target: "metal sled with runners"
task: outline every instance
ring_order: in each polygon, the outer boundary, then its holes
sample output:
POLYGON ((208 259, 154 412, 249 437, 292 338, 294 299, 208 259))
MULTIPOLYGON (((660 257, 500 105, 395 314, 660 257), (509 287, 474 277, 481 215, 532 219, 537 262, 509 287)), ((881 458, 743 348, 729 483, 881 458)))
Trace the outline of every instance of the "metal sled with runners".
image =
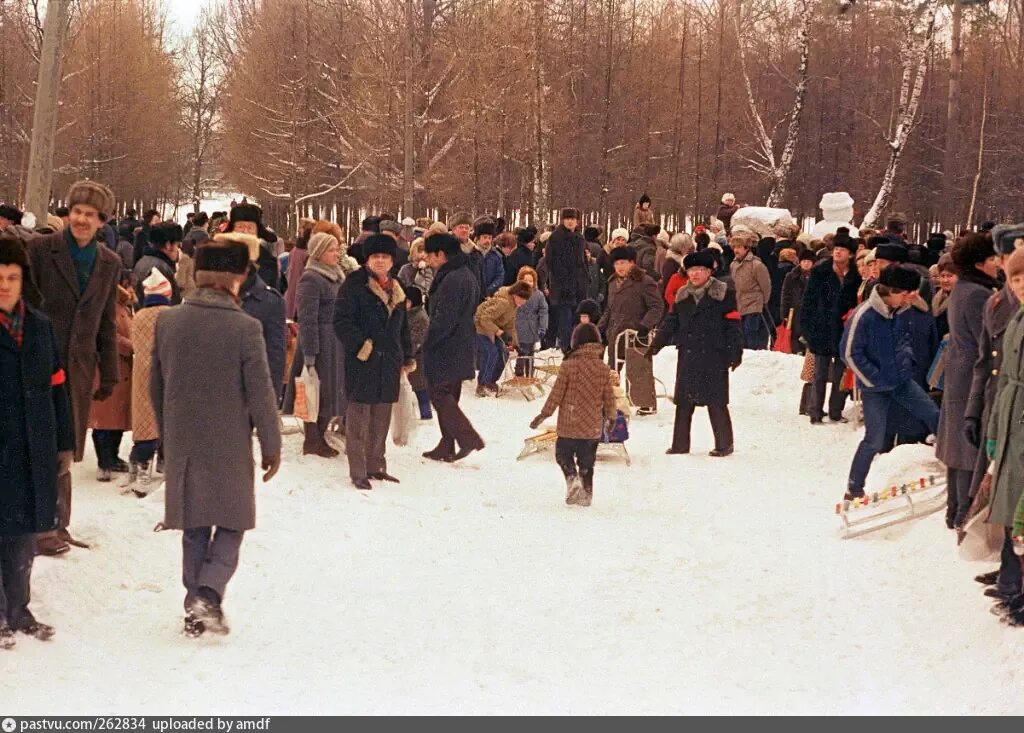
MULTIPOLYGON (((654 339, 655 331, 651 332, 647 339, 641 339, 635 329, 627 329, 617 335, 613 348, 615 371, 620 374, 624 373, 624 393, 631 407, 642 408, 639 402, 651 402, 655 404, 658 399, 671 397, 665 384, 653 374, 653 363, 644 354, 654 339), (645 400, 643 395, 634 400, 634 389, 642 391, 647 389, 647 380, 651 380, 649 389, 654 393, 645 396, 652 399, 645 400)), ((649 414, 646 412, 638 412, 638 414, 649 414)))
POLYGON ((834 512, 841 520, 841 537, 846 540, 937 512, 946 507, 946 477, 931 475, 898 486, 894 485, 888 489, 861 497, 842 501, 836 504, 834 512))

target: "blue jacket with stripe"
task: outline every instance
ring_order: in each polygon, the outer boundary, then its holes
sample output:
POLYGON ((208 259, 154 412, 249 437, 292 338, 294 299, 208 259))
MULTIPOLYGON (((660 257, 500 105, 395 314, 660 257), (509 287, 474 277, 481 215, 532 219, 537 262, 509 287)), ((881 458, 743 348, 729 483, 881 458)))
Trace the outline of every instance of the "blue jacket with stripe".
POLYGON ((859 388, 865 392, 890 392, 914 377, 914 358, 911 320, 907 315, 907 306, 894 311, 887 306, 876 288, 868 299, 855 310, 846 323, 840 345, 840 355, 844 363, 853 371, 859 388))

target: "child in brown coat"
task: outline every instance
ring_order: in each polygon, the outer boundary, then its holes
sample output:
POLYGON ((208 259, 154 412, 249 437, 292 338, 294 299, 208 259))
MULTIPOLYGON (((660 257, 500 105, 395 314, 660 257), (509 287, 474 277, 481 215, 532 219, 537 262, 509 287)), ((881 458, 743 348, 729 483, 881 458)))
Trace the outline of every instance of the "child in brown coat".
POLYGON ((557 437, 555 448, 556 461, 565 475, 567 487, 566 505, 591 506, 594 468, 598 443, 605 425, 616 418, 616 403, 613 389, 614 373, 603 361, 603 349, 598 329, 591 323, 577 325, 572 334, 570 351, 562 362, 556 382, 539 415, 529 424, 534 430, 558 408, 557 437))

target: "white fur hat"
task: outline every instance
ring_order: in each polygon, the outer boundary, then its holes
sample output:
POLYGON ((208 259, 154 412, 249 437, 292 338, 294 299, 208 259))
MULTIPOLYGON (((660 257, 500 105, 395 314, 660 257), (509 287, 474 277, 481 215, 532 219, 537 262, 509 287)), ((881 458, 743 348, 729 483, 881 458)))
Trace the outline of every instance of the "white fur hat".
POLYGON ((611 234, 609 241, 613 241, 618 238, 621 238, 628 241, 629 239, 629 232, 624 228, 620 227, 613 230, 611 234))

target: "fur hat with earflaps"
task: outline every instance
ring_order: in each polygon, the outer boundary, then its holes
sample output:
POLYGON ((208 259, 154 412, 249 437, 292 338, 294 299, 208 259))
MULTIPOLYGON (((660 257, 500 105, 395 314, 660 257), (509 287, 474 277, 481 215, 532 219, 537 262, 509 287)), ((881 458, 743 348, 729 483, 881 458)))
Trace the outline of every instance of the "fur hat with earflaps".
POLYGON ((82 180, 71 184, 66 196, 66 204, 69 209, 77 205, 84 205, 94 207, 103 219, 107 218, 113 213, 115 205, 115 197, 110 188, 103 184, 88 180, 82 180))
POLYGON ((397 246, 395 240, 391 237, 385 234, 375 234, 367 238, 363 243, 363 254, 366 259, 373 255, 378 254, 388 255, 393 259, 397 257, 397 246))
POLYGON ((154 266, 149 274, 142 282, 143 293, 145 297, 156 296, 170 300, 173 292, 172 285, 164 275, 154 266))
POLYGON ((894 290, 899 290, 907 292, 917 291, 920 286, 921 278, 920 274, 916 271, 908 267, 897 264, 893 264, 888 266, 880 273, 878 283, 894 290))
POLYGON ((424 249, 426 253, 438 253, 442 252, 450 258, 461 252, 461 246, 458 238, 451 234, 444 232, 434 234, 428 237, 424 241, 424 249))
POLYGON ((630 246, 627 245, 615 247, 610 253, 610 258, 613 263, 621 260, 625 260, 635 262, 637 257, 635 249, 630 246))
POLYGON ((251 222, 256 224, 258 228, 262 228, 262 210, 258 206, 248 203, 232 206, 229 216, 229 222, 227 231, 231 232, 236 224, 240 222, 251 222))
POLYGON ((992 241, 983 234, 973 233, 964 238, 961 242, 954 246, 951 253, 954 264, 962 275, 971 273, 976 269, 976 265, 984 263, 988 258, 996 255, 992 241))
POLYGON ((213 241, 220 243, 231 243, 243 245, 247 248, 249 259, 254 262, 259 258, 260 252, 260 242, 259 238, 253 235, 236 232, 225 232, 214 235, 213 241))
POLYGON ((468 225, 472 226, 473 222, 472 216, 467 212, 458 212, 453 215, 448 224, 449 229, 453 229, 454 227, 462 225, 468 225))
POLYGON ((683 261, 683 266, 684 270, 697 267, 703 267, 714 271, 715 263, 714 257, 708 249, 703 250, 692 252, 685 257, 683 261))
POLYGON ((571 219, 580 220, 580 215, 578 209, 568 207, 561 210, 560 219, 562 220, 571 219))
POLYGON ((214 243, 202 245, 196 248, 195 271, 224 272, 243 276, 247 273, 250 261, 249 248, 243 243, 230 240, 222 240, 218 238, 214 243))

